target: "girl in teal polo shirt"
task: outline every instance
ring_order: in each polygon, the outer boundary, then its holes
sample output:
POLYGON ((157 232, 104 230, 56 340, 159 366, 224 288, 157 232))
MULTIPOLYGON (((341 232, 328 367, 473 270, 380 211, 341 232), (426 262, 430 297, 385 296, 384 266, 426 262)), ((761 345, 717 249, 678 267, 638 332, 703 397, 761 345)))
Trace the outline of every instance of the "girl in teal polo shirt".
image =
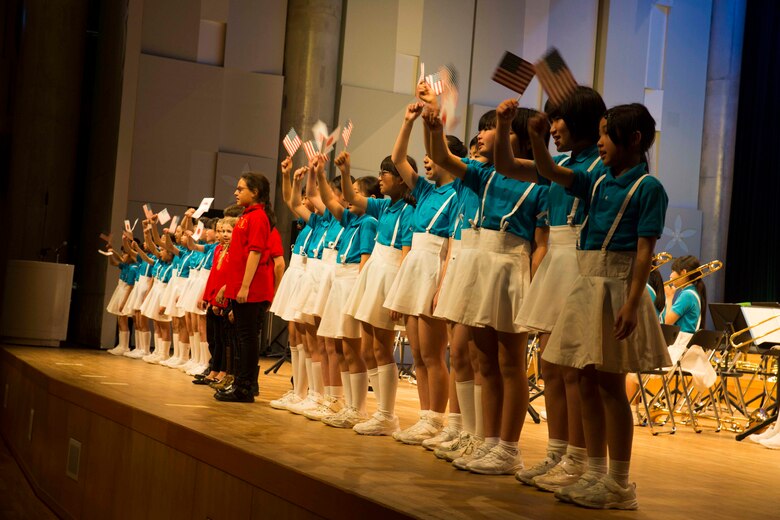
MULTIPOLYGON (((549 249, 533 278, 528 295, 520 311, 519 320, 525 326, 540 333, 540 346, 543 351, 571 288, 578 275, 576 248, 577 239, 585 214, 582 202, 570 194, 559 184, 552 184, 549 188, 548 200, 550 232, 549 249)), ((585 470, 587 459, 581 415, 577 370, 571 367, 556 365, 542 360, 541 367, 545 385, 548 436, 547 457, 535 465, 517 473, 517 480, 552 493, 561 487, 575 483, 585 470)), ((593 176, 603 175, 603 168, 596 144, 599 138, 599 124, 606 107, 600 95, 589 87, 581 86, 559 106, 554 106, 548 101, 546 108, 551 127, 551 136, 558 151, 571 153, 550 158, 547 148, 545 160, 553 162, 560 168, 593 176)), ((511 99, 501 103, 497 109, 499 120, 496 151, 496 167, 502 174, 523 180, 548 184, 549 180, 539 177, 534 162, 515 157, 509 152, 510 134, 508 126, 501 121, 511 118, 517 109, 517 100, 511 99)))
MULTIPOLYGON (((470 229, 463 229, 461 250, 458 255, 455 284, 461 291, 454 303, 456 321, 470 327, 479 353, 479 369, 483 380, 482 399, 485 440, 452 462, 456 468, 483 474, 513 474, 523 467, 518 442, 528 404, 529 395, 525 368, 528 331, 516 320, 529 286, 532 269, 538 266, 546 250, 548 227, 545 217, 547 210, 547 187, 509 178, 497 172, 492 162, 496 130, 496 111, 488 111, 479 121, 479 152, 488 162, 463 161, 447 151, 443 138, 441 121, 434 109, 423 116, 431 134, 433 160, 458 178, 479 197, 478 213, 469 219, 470 229)), ((512 144, 514 156, 531 157, 526 127, 526 120, 534 111, 521 109, 511 123, 515 137, 512 144)))
MULTIPOLYGON (((418 394, 420 402, 420 417, 417 423, 405 430, 392 434, 395 439, 408 444, 419 445, 425 440, 435 436, 442 430, 448 399, 449 374, 445 362, 446 341, 446 321, 433 317, 433 300, 440 287, 445 262, 448 256, 450 228, 457 217, 458 202, 450 174, 431 163, 427 164, 425 170, 427 179, 419 176, 408 160, 408 144, 414 122, 422 112, 423 103, 413 103, 408 106, 391 158, 404 181, 411 189, 417 203, 412 219, 412 243, 410 252, 404 259, 383 305, 397 317, 404 316, 406 332, 414 358, 418 394)), ((426 134, 425 143, 430 142, 426 134)))
MULTIPOLYGON (((354 205, 344 208, 331 189, 324 172, 324 158, 321 157, 315 166, 321 199, 328 209, 345 229, 338 244, 337 265, 333 282, 317 333, 319 336, 341 340, 342 349, 349 367, 350 403, 338 414, 321 418, 324 423, 335 427, 350 428, 368 419, 366 408, 368 377, 366 365, 361 356, 361 328, 359 322, 346 313, 346 304, 360 272, 374 249, 378 221, 354 205)), ((365 177, 357 179, 351 188, 368 198, 381 196, 377 177, 365 177)), ((338 165, 341 170, 342 193, 347 191, 351 179, 343 164, 338 165)))
POLYGON ((540 174, 561 185, 583 201, 587 215, 582 227, 578 250, 579 273, 553 330, 543 357, 548 362, 577 368, 588 457, 588 469, 577 482, 556 492, 556 498, 594 508, 636 509, 635 485, 628 482, 633 432, 632 412, 625 391, 626 374, 670 365, 670 361, 662 332, 646 288, 656 240, 662 234, 668 198, 660 182, 649 175, 646 153, 655 138, 655 122, 645 107, 639 104, 616 106, 606 112, 600 123, 599 153, 607 172, 598 178, 585 173, 558 167, 546 152, 542 134, 548 127, 547 117, 539 116, 528 122, 535 156, 540 174), (607 472, 607 448, 610 458, 607 472))
MULTIPOLYGON (((344 186, 344 196, 348 203, 378 220, 376 241, 372 254, 361 271, 346 305, 346 312, 360 322, 362 330, 362 353, 367 366, 367 373, 377 401, 377 410, 369 420, 355 425, 354 429, 357 433, 367 435, 390 435, 399 430, 399 422, 394 413, 398 381, 398 370, 394 359, 395 321, 383 303, 397 275, 403 258, 410 250, 412 239, 411 227, 414 210, 409 189, 389 156, 380 163, 379 184, 382 198, 365 197, 348 185, 344 186)), ((350 172, 350 155, 343 151, 335 161, 344 175, 350 172)), ((414 159, 409 158, 410 163, 416 171, 414 159)))
POLYGON ((672 264, 670 279, 673 283, 664 285, 666 300, 666 307, 664 315, 664 323, 679 326, 681 331, 692 334, 699 330, 706 317, 706 287, 702 281, 699 273, 694 274, 693 280, 688 273, 700 267, 700 262, 696 257, 689 255, 675 258, 672 264), (689 284, 678 292, 677 288, 685 284, 689 284))

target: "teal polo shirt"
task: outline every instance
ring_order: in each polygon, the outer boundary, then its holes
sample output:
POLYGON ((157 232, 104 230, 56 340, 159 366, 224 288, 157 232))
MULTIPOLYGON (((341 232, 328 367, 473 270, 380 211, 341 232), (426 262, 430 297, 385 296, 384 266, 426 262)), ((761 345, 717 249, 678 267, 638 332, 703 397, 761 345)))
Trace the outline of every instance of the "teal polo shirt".
POLYGON ((419 177, 412 193, 418 203, 413 214, 411 231, 415 233, 425 233, 433 218, 445 202, 450 199, 446 207, 439 216, 430 230, 430 233, 442 237, 449 237, 452 224, 457 218, 458 200, 452 183, 437 187, 422 177, 419 177))
POLYGON ((412 221, 415 208, 403 200, 399 200, 394 203, 389 199, 368 198, 366 214, 378 220, 378 232, 376 240, 379 244, 400 249, 404 246, 411 246, 412 238, 412 221), (396 235, 394 243, 392 237, 396 235), (396 232, 396 223, 399 225, 396 232))
POLYGON ((338 250, 337 263, 342 264, 360 264, 362 254, 371 254, 376 243, 377 225, 378 223, 376 219, 366 214, 358 216, 348 210, 344 210, 340 224, 344 227, 344 232, 336 248, 338 250))
MULTIPOLYGON (((453 186, 457 194, 459 203, 457 217, 451 228, 451 237, 456 240, 461 240, 461 231, 471 226, 470 220, 474 220, 478 215, 480 201, 475 192, 464 185, 461 179, 456 178, 453 182, 453 186)), ((469 161, 469 158, 463 158, 462 161, 467 165, 469 161)))
POLYGON ((547 198, 548 188, 537 184, 511 179, 497 172, 494 176, 495 167, 491 164, 484 164, 475 160, 469 160, 463 180, 464 185, 477 194, 480 211, 484 211, 480 218, 482 228, 500 230, 502 220, 513 211, 516 204, 530 186, 531 190, 522 204, 506 221, 508 225, 505 230, 532 243, 536 227, 547 227, 547 218, 548 202, 547 198))
MULTIPOLYGON (((600 182, 592 199, 591 195, 596 176, 574 171, 574 180, 568 191, 571 195, 578 197, 585 203, 588 220, 582 231, 579 249, 588 250, 599 250, 628 193, 635 181, 647 172, 647 164, 643 162, 616 178, 611 168, 605 167, 604 180, 600 182)), ((640 185, 632 197, 620 222, 607 248, 612 251, 636 251, 639 237, 660 237, 663 231, 665 216, 668 205, 668 197, 660 181, 656 177, 648 176, 640 185)))
MULTIPOLYGON (((571 211, 576 198, 567 192, 563 186, 553 183, 539 175, 537 183, 549 186, 548 199, 548 218, 550 226, 562 226, 568 224, 567 218, 571 211)), ((592 145, 576 155, 572 155, 562 166, 571 170, 580 172, 584 174, 597 177, 603 174, 603 163, 598 161, 589 174, 587 171, 599 157, 597 145, 592 145)), ((572 221, 572 225, 579 225, 583 223, 585 216, 585 208, 582 200, 578 205, 572 221)), ((552 159, 558 165, 567 155, 558 155, 552 159)))
POLYGON ((679 326, 682 332, 695 333, 698 325, 701 314, 701 304, 700 299, 694 285, 690 285, 684 288, 676 294, 671 310, 673 312, 679 316, 679 319, 673 324, 679 326))

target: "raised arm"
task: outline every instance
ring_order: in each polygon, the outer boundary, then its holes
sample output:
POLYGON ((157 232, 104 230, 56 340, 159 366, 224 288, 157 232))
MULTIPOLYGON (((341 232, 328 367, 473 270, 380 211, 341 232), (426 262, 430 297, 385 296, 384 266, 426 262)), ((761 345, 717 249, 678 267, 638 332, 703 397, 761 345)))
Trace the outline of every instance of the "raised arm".
POLYGON ((434 163, 443 168, 455 176, 462 179, 465 175, 467 170, 467 165, 456 156, 449 151, 445 138, 442 123, 437 110, 432 110, 424 112, 423 117, 424 121, 430 132, 431 147, 429 156, 434 163))
POLYGON ((196 243, 193 237, 193 232, 189 230, 185 232, 185 246, 190 250, 202 252, 206 251, 205 250, 205 246, 196 243))
POLYGON ((344 210, 343 206, 340 204, 332 190, 325 176, 324 169, 324 164, 318 164, 316 168, 316 172, 320 194, 322 200, 326 207, 333 215, 337 220, 341 220, 344 210))
POLYGON ((157 227, 158 215, 156 214, 152 216, 150 223, 151 226, 150 231, 153 243, 161 248, 164 247, 160 236, 157 227))
POLYGON ((293 177, 292 190, 290 202, 290 207, 295 214, 304 219, 307 224, 312 214, 312 212, 302 203, 301 192, 303 179, 309 169, 308 167, 301 167, 295 171, 293 177))
POLYGON ((134 241, 132 245, 134 251, 138 254, 143 261, 151 265, 155 262, 150 258, 146 254, 143 250, 143 248, 139 246, 134 241))
POLYGON ((281 179, 283 199, 290 210, 294 212, 291 205, 291 198, 292 188, 291 183, 292 161, 289 156, 281 162, 281 179))
POLYGON ((511 146, 510 138, 511 124, 517 113, 518 104, 516 99, 508 99, 499 104, 496 110, 497 116, 496 136, 494 146, 493 157, 496 170, 507 177, 528 182, 537 182, 537 172, 534 162, 526 159, 515 158, 511 146))
MULTIPOLYGON (((314 160, 309 165, 308 177, 306 183, 306 196, 313 205, 318 214, 324 214, 326 208, 320 196, 315 165, 319 163, 314 160)), ((323 163, 323 168, 326 160, 324 156, 319 156, 317 159, 323 163)))
POLYGON ((574 180, 574 174, 572 170, 556 165, 552 158, 542 136, 549 130, 549 123, 545 114, 540 113, 532 117, 528 123, 528 131, 534 157, 534 161, 539 174, 548 179, 567 188, 571 186, 574 180))
POLYGON ((411 190, 415 187, 418 179, 418 175, 412 167, 407 158, 408 154, 408 145, 414 122, 420 115, 424 105, 420 102, 408 105, 402 126, 396 141, 392 152, 391 159, 403 180, 411 190))
POLYGON ((335 164, 340 169, 342 182, 341 181, 343 195, 346 201, 364 211, 366 211, 368 203, 368 199, 361 194, 355 191, 352 185, 350 173, 350 156, 346 151, 342 151, 335 160, 335 164))

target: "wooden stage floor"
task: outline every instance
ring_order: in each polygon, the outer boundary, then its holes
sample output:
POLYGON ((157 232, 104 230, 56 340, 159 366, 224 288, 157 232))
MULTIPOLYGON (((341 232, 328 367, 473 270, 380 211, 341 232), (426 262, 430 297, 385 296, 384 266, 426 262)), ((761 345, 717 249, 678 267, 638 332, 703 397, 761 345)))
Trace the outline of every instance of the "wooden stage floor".
MULTIPOLYGON (((646 428, 636 428, 632 479, 637 482, 639 512, 592 511, 556 502, 552 495, 521 485, 512 477, 480 476, 458 471, 420 447, 403 446, 389 438, 362 437, 349 430, 338 430, 268 406, 268 401, 281 395, 289 386, 290 366, 260 379, 261 397, 253 404, 216 403, 209 388, 191 385, 191 378, 177 371, 93 350, 6 347, 0 353, 0 390, 4 390, 1 431, 38 491, 56 503, 52 508, 63 517, 97 517, 97 511, 115 511, 102 518, 130 516, 132 507, 140 517, 197 518, 353 518, 405 516, 442 519, 503 518, 533 519, 546 518, 718 519, 779 518, 776 486, 780 479, 780 451, 772 451, 748 441, 736 442, 732 432, 694 434, 687 426, 679 426, 677 434, 652 437, 646 428), (118 475, 59 496, 56 490, 45 489, 51 464, 36 455, 35 438, 47 439, 48 444, 68 441, 54 439, 55 419, 37 420, 42 412, 51 415, 66 407, 77 411, 62 415, 63 435, 82 435, 81 465, 85 480, 111 466, 118 475), (148 472, 137 479, 132 471, 136 458, 156 456, 145 440, 174 450, 193 463, 160 456, 160 473, 181 464, 187 477, 177 482, 161 482, 148 472), (35 421, 31 421, 19 392, 31 392, 27 379, 37 388, 35 421), (104 494, 120 496, 122 489, 135 489, 135 500, 105 506, 104 494), (78 415, 95 414, 88 427, 76 425, 78 415), (213 507, 204 489, 218 494, 223 507, 213 507), (214 470, 229 475, 229 486, 211 474, 214 470), (85 441, 100 435, 98 446, 85 441), (295 506, 271 505, 280 500, 295 506)), ((528 418, 520 441, 526 465, 543 458, 547 436, 545 423, 535 424, 528 418)), ((403 381, 399 386, 398 411, 403 428, 416 420, 416 388, 403 381)), ((369 410, 375 409, 374 397, 369 394, 369 410)), ((275 360, 262 360, 265 368, 275 360)))

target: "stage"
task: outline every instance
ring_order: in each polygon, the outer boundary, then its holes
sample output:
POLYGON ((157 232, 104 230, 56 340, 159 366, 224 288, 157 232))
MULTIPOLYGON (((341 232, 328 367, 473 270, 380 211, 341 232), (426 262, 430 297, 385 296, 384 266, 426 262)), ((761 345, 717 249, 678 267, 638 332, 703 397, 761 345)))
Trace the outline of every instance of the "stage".
MULTIPOLYGON (((58 515, 65 518, 228 518, 382 518, 403 517, 461 519, 484 518, 617 518, 650 519, 700 518, 719 519, 774 517, 778 514, 775 488, 780 479, 780 453, 748 441, 736 442, 733 432, 705 430, 701 435, 680 424, 676 435, 651 436, 646 428, 636 428, 632 480, 636 481, 640 510, 635 512, 591 511, 557 502, 552 495, 521 485, 512 477, 485 477, 458 471, 420 447, 405 446, 386 437, 365 437, 269 407, 268 402, 289 389, 290 365, 260 379, 260 396, 254 404, 217 403, 208 387, 193 385, 183 372, 93 350, 31 348, 7 346, 0 349, 0 389, 3 393, 0 431, 37 495, 58 515)), ((520 441, 526 466, 543 458, 547 436, 545 423, 535 424, 528 418, 520 441)), ((416 389, 412 384, 400 382, 397 411, 403 428, 416 421, 416 389)), ((369 411, 376 409, 373 395, 369 395, 369 411)), ((263 359, 264 368, 276 360, 263 359)))

